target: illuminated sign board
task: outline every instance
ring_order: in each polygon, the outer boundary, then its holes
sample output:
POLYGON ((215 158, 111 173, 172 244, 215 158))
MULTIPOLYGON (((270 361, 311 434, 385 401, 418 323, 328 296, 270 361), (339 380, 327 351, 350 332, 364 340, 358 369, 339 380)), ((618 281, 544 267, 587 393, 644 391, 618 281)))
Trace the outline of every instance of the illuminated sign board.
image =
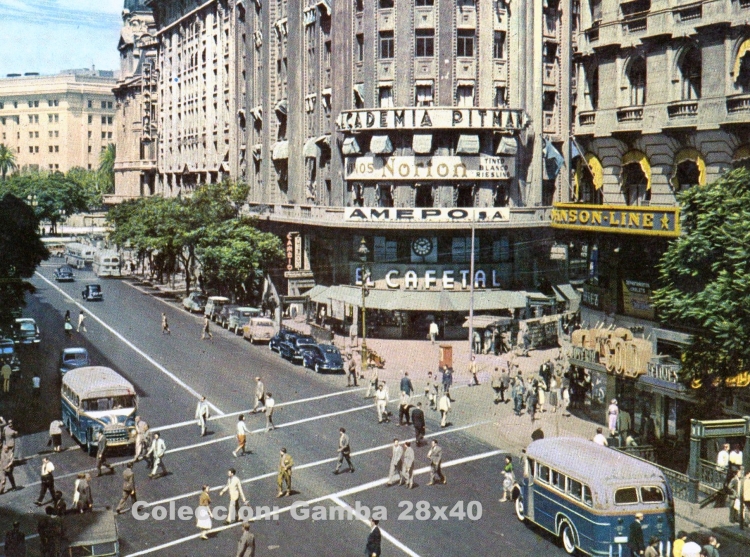
POLYGON ((591 205, 555 203, 551 215, 551 224, 553 228, 576 230, 584 230, 642 235, 678 237, 680 233, 679 212, 678 207, 603 205, 591 205))
POLYGON ((527 126, 528 119, 525 113, 519 109, 483 108, 398 108, 343 111, 336 120, 337 128, 342 131, 389 129, 444 129, 448 128, 465 129, 492 129, 519 130, 527 126))
POLYGON ((485 179, 504 180, 512 178, 515 173, 515 157, 479 155, 477 156, 426 156, 422 157, 406 156, 376 157, 367 156, 348 159, 346 165, 346 180, 362 181, 367 180, 407 180, 411 181, 418 180, 481 180, 485 179))
POLYGON ((510 217, 510 211, 509 207, 491 208, 398 208, 376 207, 346 207, 344 213, 344 220, 350 222, 424 222, 445 223, 478 222, 476 223, 508 222, 510 217))

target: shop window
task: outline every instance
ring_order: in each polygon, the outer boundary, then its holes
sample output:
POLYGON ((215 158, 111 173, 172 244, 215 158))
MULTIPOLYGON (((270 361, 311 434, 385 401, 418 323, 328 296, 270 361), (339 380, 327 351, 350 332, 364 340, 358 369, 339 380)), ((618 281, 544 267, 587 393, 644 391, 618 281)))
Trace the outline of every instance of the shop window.
POLYGON ((492 260, 495 262, 506 263, 511 261, 511 256, 510 241, 508 237, 503 237, 492 241, 492 260))
POLYGON ((398 242, 394 239, 389 239, 383 236, 375 236, 374 241, 373 260, 375 263, 382 262, 398 262, 398 242))
POLYGON ((647 188, 647 179, 639 163, 631 163, 624 166, 622 171, 623 177, 623 189, 625 197, 625 201, 627 205, 646 205, 650 200, 650 189, 647 188))
POLYGON ((434 206, 434 196, 432 184, 417 184, 415 187, 415 198, 414 207, 419 208, 426 208, 434 206))
POLYGON ((680 67, 681 89, 681 100, 695 100, 700 99, 701 93, 701 81, 702 63, 700 50, 696 47, 691 47, 684 55, 680 67))
MULTIPOLYGON (((470 236, 468 237, 453 237, 451 244, 451 261, 454 263, 469 263, 471 258, 471 247, 472 241, 470 236)), ((474 247, 474 252, 475 260, 479 260, 480 246, 480 238, 475 236, 474 247)))
POLYGON ((699 181, 700 171, 696 162, 691 160, 686 160, 678 165, 675 177, 676 186, 675 193, 684 191, 700 183, 699 181))
POLYGON ((460 185, 455 188, 455 207, 475 207, 475 189, 473 185, 460 185))
POLYGON ((646 97, 647 75, 646 60, 642 57, 638 57, 632 62, 628 72, 628 76, 630 100, 630 106, 641 106, 645 104, 646 97))

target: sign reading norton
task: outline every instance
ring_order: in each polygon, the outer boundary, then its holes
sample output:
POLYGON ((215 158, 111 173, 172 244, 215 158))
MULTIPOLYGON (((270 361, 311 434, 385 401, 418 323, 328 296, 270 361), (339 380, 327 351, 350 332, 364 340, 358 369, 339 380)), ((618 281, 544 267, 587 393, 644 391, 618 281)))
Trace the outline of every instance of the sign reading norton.
POLYGON ((481 155, 468 157, 449 156, 417 157, 412 156, 370 157, 359 157, 346 162, 346 180, 413 180, 417 179, 444 180, 510 179, 515 174, 515 159, 511 157, 481 155))
POLYGON ((378 109, 343 111, 336 120, 337 125, 340 131, 375 129, 444 129, 448 128, 467 129, 493 129, 520 130, 527 125, 528 119, 523 111, 519 109, 479 108, 463 108, 459 109, 437 108, 397 108, 393 109, 378 109))
POLYGON ((551 223, 554 228, 611 232, 645 235, 678 237, 680 233, 679 214, 679 207, 640 206, 602 205, 588 205, 568 203, 555 203, 551 215, 551 223))

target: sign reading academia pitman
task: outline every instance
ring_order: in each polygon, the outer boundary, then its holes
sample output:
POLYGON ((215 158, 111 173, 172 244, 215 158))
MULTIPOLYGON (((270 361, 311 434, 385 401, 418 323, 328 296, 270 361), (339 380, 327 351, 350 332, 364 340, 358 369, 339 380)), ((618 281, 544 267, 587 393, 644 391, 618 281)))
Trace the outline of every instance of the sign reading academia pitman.
POLYGON ((678 207, 603 205, 588 205, 567 203, 555 203, 551 216, 551 225, 555 228, 577 230, 585 230, 642 235, 676 237, 680 235, 679 211, 678 207))
POLYGON ((519 109, 481 108, 392 108, 386 109, 353 110, 341 112, 336 121, 339 131, 378 129, 469 129, 520 130, 528 125, 528 119, 525 113, 519 109))
POLYGON ((512 178, 515 173, 515 157, 480 155, 478 156, 434 156, 416 157, 412 156, 370 157, 348 158, 346 165, 346 180, 362 181, 367 180, 413 180, 418 179, 433 180, 506 180, 512 178))

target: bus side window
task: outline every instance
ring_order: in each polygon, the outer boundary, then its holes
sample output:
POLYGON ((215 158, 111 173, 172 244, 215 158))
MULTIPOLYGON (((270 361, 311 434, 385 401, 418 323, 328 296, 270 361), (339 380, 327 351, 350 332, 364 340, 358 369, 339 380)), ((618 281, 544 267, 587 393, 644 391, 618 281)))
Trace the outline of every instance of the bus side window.
POLYGON ((641 489, 641 501, 644 503, 649 503, 664 502, 664 496, 662 491, 659 487, 653 486, 642 486, 641 489))
POLYGON ((568 494, 572 497, 578 500, 582 500, 583 491, 583 487, 581 483, 573 479, 569 479, 568 484, 568 494))
POLYGON ((565 493, 565 484, 566 476, 562 474, 553 470, 552 473, 552 482, 555 487, 561 491, 565 493))
POLYGON ((584 504, 585 504, 590 507, 593 507, 593 502, 590 488, 587 486, 583 486, 583 498, 584 504))
POLYGON ((638 503, 638 495, 635 487, 630 487, 628 488, 622 488, 615 491, 615 504, 634 504, 638 503))
POLYGON ((550 470, 549 467, 543 465, 539 465, 539 470, 538 479, 543 482, 548 483, 549 481, 549 474, 550 470))

